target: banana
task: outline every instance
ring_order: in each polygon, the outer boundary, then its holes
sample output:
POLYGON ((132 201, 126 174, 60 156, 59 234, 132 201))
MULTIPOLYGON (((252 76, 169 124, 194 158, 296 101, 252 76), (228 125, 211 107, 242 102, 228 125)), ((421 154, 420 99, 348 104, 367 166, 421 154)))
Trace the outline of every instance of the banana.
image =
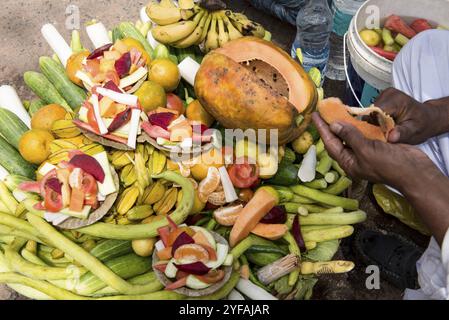
POLYGON ((172 0, 161 0, 159 4, 163 7, 168 8, 176 8, 176 6, 172 0))
POLYGON ((208 52, 214 49, 218 48, 219 43, 218 42, 218 34, 216 30, 217 26, 217 15, 213 13, 213 16, 210 29, 207 35, 207 39, 205 43, 205 48, 206 52, 208 52))
POLYGON ((219 32, 218 37, 218 42, 220 47, 224 46, 228 41, 229 43, 229 35, 226 30, 225 27, 223 19, 220 13, 217 13, 217 19, 219 32))
POLYGON ((192 0, 178 0, 178 4, 179 8, 184 9, 191 9, 195 6, 195 2, 192 0))
POLYGON ((228 31, 229 37, 229 38, 231 41, 243 37, 243 36, 234 26, 229 19, 227 15, 223 13, 222 11, 221 16, 228 31))
POLYGON ((169 25, 177 22, 182 20, 181 9, 174 7, 167 7, 160 4, 154 1, 147 6, 146 12, 149 18, 154 22, 159 25, 169 25))
POLYGON ((235 13, 229 10, 225 11, 226 16, 230 19, 232 23, 238 30, 242 35, 247 36, 256 36, 254 37, 264 38, 265 34, 265 30, 263 26, 255 22, 250 20, 244 15, 240 13, 235 13))
POLYGON ((209 29, 210 28, 213 16, 213 14, 209 14, 205 24, 203 28, 202 34, 200 38, 195 44, 198 45, 204 42, 207 36, 209 29))
POLYGON ((74 144, 68 141, 61 139, 56 139, 58 140, 53 140, 50 145, 50 153, 53 154, 61 150, 66 149, 77 149, 77 146, 74 144))
POLYGON ((194 20, 182 21, 165 26, 161 25, 155 26, 152 30, 152 34, 155 39, 159 42, 165 44, 171 44, 176 42, 188 36, 193 32, 200 21, 205 12, 206 11, 202 10, 198 14, 197 13, 193 19, 194 20))
POLYGON ((192 34, 191 34, 187 37, 173 44, 174 47, 179 48, 187 48, 193 45, 194 45, 200 40, 204 30, 207 19, 208 21, 209 14, 206 12, 204 16, 202 18, 200 22, 192 34))
POLYGON ((118 202, 117 207, 117 211, 119 215, 125 215, 135 204, 139 195, 139 190, 135 185, 124 190, 118 202))

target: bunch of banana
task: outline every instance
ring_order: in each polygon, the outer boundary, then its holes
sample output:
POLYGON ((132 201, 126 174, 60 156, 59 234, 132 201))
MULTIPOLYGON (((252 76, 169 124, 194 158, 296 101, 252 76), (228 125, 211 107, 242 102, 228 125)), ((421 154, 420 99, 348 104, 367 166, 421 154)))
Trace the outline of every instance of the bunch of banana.
POLYGON ((185 48, 196 45, 201 46, 204 51, 207 52, 222 46, 228 42, 246 36, 253 36, 261 38, 265 37, 266 32, 263 26, 249 19, 243 14, 239 13, 235 13, 229 10, 208 11, 207 9, 195 5, 194 0, 184 0, 178 1, 178 6, 175 6, 171 0, 163 0, 159 2, 156 0, 152 0, 147 8, 147 13, 151 20, 157 24, 152 30, 152 35, 158 42, 178 48, 185 48))

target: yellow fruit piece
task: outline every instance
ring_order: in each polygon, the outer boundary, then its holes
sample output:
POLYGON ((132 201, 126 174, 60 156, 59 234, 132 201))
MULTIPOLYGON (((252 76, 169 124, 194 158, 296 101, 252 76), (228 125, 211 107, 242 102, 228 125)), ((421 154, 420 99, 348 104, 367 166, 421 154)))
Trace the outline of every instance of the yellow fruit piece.
POLYGON ((75 136, 77 137, 63 139, 63 140, 71 143, 77 146, 78 148, 88 144, 91 144, 92 142, 91 140, 87 138, 82 135, 78 135, 80 136, 75 136))
POLYGON ((92 156, 94 155, 105 151, 104 147, 101 145, 96 143, 92 143, 92 144, 82 146, 80 149, 83 152, 88 155, 92 156))
POLYGON ((153 208, 157 215, 167 215, 173 208, 176 204, 177 200, 178 191, 176 188, 172 188, 168 190, 167 191, 163 198, 155 204, 154 204, 153 208))
POLYGON ((111 155, 111 159, 110 159, 112 164, 116 169, 120 169, 129 164, 133 162, 134 156, 134 152, 130 151, 114 151, 111 155))
POLYGON ((52 104, 45 106, 38 110, 33 116, 31 120, 31 129, 41 129, 49 131, 52 129, 52 126, 55 121, 65 119, 67 111, 61 106, 56 104, 52 104))
POLYGON ((53 154, 64 149, 68 149, 70 150, 77 149, 77 146, 74 144, 65 140, 61 139, 56 139, 58 140, 53 140, 50 145, 50 153, 53 154))
POLYGON ((56 165, 63 161, 68 161, 69 159, 69 151, 71 150, 68 150, 64 149, 66 150, 61 150, 55 153, 56 154, 51 154, 48 158, 48 162, 54 165, 56 165))
POLYGON ((202 202, 206 203, 210 194, 211 194, 217 189, 220 184, 221 181, 220 174, 217 168, 213 167, 209 167, 207 177, 201 181, 198 188, 199 197, 202 202))
POLYGON ((54 122, 53 123, 52 128, 51 130, 56 137, 60 138, 71 138, 79 136, 81 133, 77 126, 74 124, 72 120, 58 120, 54 122))
POLYGON ((52 134, 49 131, 40 129, 32 129, 23 134, 19 141, 19 151, 23 158, 27 161, 34 164, 40 164, 45 161, 50 154, 50 146, 54 138, 52 134))
POLYGON ((167 158, 162 152, 158 151, 155 150, 152 155, 149 162, 150 166, 150 171, 152 175, 156 175, 162 173, 166 165, 167 158))
POLYGON ((186 115, 188 119, 193 121, 197 121, 203 124, 208 127, 211 127, 215 120, 204 108, 198 100, 194 100, 194 101, 190 103, 187 107, 186 111, 186 115))
POLYGON ((292 142, 292 146, 295 152, 299 153, 300 154, 304 154, 309 150, 310 146, 314 143, 313 136, 307 131, 306 130, 303 134, 292 142))
POLYGON ((166 187, 165 186, 161 181, 157 181, 157 182, 153 184, 145 190, 144 194, 142 198, 142 203, 148 205, 152 205, 156 203, 161 200, 164 196, 166 191, 166 187))
POLYGON ((139 190, 137 187, 133 186, 124 190, 120 197, 120 198, 117 205, 117 211, 119 215, 123 215, 127 213, 136 203, 139 195, 139 190))
POLYGON ((149 224, 164 219, 164 216, 160 215, 154 215, 152 216, 151 216, 143 220, 142 219, 142 224, 149 224))
POLYGON ((221 149, 212 148, 212 149, 199 156, 193 160, 195 164, 190 170, 193 177, 196 181, 201 181, 206 178, 208 173, 209 167, 214 167, 218 168, 224 165, 224 160, 223 155, 221 149))
POLYGON ((137 181, 137 177, 136 172, 134 169, 134 168, 133 164, 129 164, 123 168, 120 174, 120 180, 123 184, 126 187, 130 186, 136 182, 137 181))
MULTIPOLYGON (((198 190, 195 190, 194 199, 194 204, 190 213, 191 214, 198 214, 200 213, 204 210, 206 206, 206 202, 201 201, 199 195, 198 190)), ((179 205, 180 201, 182 201, 183 194, 181 189, 178 194, 177 204, 179 205)))
POLYGON ((151 63, 149 73, 149 80, 150 80, 159 84, 164 88, 166 92, 171 92, 177 88, 181 78, 180 73, 178 67, 175 63, 168 59, 156 59, 151 63))
POLYGON ((148 238, 150 239, 133 240, 132 243, 132 247, 135 254, 142 257, 149 257, 152 255, 156 241, 156 238, 148 238))
POLYGON ((366 45, 371 46, 378 46, 381 41, 381 37, 376 31, 372 30, 364 29, 359 33, 362 40, 366 45))
POLYGON ((73 54, 67 61, 66 72, 70 80, 77 85, 81 87, 83 87, 83 82, 76 75, 77 72, 83 70, 83 63, 84 59, 88 57, 90 53, 87 51, 81 51, 81 52, 73 54))

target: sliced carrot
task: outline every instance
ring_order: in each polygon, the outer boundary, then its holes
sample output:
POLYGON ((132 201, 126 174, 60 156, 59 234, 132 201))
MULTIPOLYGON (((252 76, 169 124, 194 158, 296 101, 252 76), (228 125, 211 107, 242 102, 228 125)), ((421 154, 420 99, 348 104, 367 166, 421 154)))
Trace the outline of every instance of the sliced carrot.
POLYGON ((288 227, 284 224, 268 224, 260 223, 256 225, 256 227, 250 232, 261 237, 271 240, 277 240, 283 237, 288 231, 288 227))
POLYGON ((161 260, 170 260, 172 257, 172 247, 167 247, 159 251, 157 251, 158 258, 161 260))
POLYGON ((182 287, 186 286, 187 282, 187 277, 180 279, 172 283, 167 286, 166 285, 166 290, 173 290, 178 289, 182 287))
POLYGON ((257 190, 253 197, 242 210, 239 215, 231 231, 229 239, 232 247, 236 245, 242 240, 247 237, 264 216, 279 202, 277 193, 272 187, 262 187, 257 190))
POLYGON ((208 262, 210 258, 207 250, 201 246, 197 244, 185 244, 187 245, 183 245, 176 250, 174 254, 174 258, 179 261, 182 260, 188 260, 192 262, 197 262, 199 261, 204 263, 208 262))
POLYGON ((84 191, 80 189, 74 188, 71 193, 70 204, 69 209, 72 211, 77 212, 81 212, 83 209, 84 205, 85 195, 84 191))

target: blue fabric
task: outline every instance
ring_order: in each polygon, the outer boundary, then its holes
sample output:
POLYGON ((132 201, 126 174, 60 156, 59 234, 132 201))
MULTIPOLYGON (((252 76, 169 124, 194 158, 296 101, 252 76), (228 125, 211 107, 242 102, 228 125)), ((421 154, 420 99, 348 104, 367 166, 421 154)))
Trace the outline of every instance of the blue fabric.
POLYGON ((281 20, 289 23, 295 26, 296 24, 296 18, 299 10, 304 4, 307 0, 248 0, 253 6, 262 11, 266 11, 275 16, 281 20))

